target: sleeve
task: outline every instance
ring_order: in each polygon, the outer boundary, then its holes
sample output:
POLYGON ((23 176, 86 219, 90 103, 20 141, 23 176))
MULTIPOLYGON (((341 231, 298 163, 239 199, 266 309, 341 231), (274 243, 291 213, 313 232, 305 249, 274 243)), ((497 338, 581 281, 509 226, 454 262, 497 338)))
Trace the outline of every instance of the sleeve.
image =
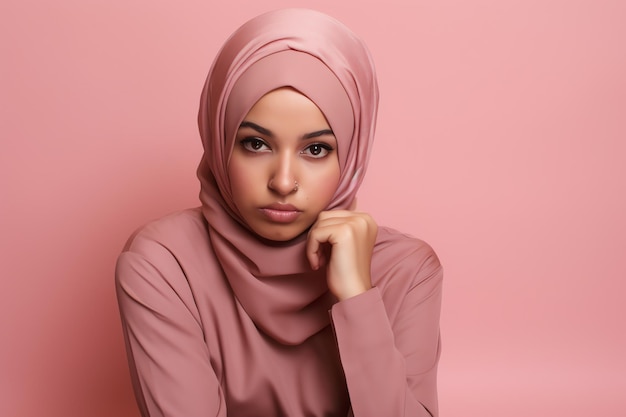
POLYGON ((362 417, 377 417, 381 416, 398 417, 437 417, 438 413, 436 372, 440 353, 439 324, 443 271, 434 253, 418 274, 417 284, 407 290, 397 314, 391 324, 379 288, 375 287, 364 293, 335 304, 330 311, 342 365, 345 373, 351 404, 349 416, 362 417))
POLYGON ((142 417, 227 417, 226 407, 219 382, 211 365, 209 354, 192 294, 182 270, 175 258, 167 249, 153 241, 135 239, 130 250, 122 253, 118 259, 116 270, 116 288, 132 382, 142 417))

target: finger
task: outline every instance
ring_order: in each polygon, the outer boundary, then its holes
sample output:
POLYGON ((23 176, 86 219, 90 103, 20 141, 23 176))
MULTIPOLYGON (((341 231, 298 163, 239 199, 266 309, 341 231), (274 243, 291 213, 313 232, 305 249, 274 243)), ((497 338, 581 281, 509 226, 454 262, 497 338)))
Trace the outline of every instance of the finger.
POLYGON ((327 264, 330 254, 331 246, 336 243, 336 236, 339 231, 336 225, 330 225, 324 226, 318 222, 309 232, 306 245, 306 255, 313 270, 316 270, 327 264))
POLYGON ((315 225, 338 224, 346 223, 351 221, 354 219, 361 218, 363 214, 354 212, 344 211, 338 212, 332 211, 334 212, 323 212, 324 214, 320 213, 316 222, 315 225))
POLYGON ((319 212, 318 219, 325 219, 337 217, 346 217, 351 216, 355 214, 355 212, 348 210, 330 210, 326 211, 319 212))
POLYGON ((345 225, 350 223, 350 218, 344 217, 334 217, 326 219, 320 220, 319 219, 314 230, 345 225))
MULTIPOLYGON (((338 235, 335 237, 343 236, 348 232, 356 233, 358 235, 365 233, 367 234, 376 228, 375 223, 369 221, 369 219, 363 216, 357 215, 346 217, 332 217, 318 220, 316 224, 316 230, 320 229, 337 228, 334 232, 338 235)), ((329 239, 330 243, 336 243, 334 242, 329 239)), ((331 231, 327 231, 327 233, 331 233, 331 231)))
POLYGON ((363 225, 363 222, 370 227, 376 224, 376 223, 370 215, 366 213, 343 210, 335 210, 331 211, 321 212, 318 216, 316 223, 323 224, 333 219, 343 219, 343 221, 348 222, 348 221, 363 225))
POLYGON ((320 267, 320 252, 319 254, 320 247, 320 243, 314 236, 314 229, 311 229, 308 234, 306 246, 306 255, 310 265, 313 270, 318 270, 320 267))
POLYGON ((354 214, 353 212, 342 210, 332 210, 330 211, 325 211, 318 214, 317 220, 318 222, 334 218, 345 218, 350 216, 354 214))

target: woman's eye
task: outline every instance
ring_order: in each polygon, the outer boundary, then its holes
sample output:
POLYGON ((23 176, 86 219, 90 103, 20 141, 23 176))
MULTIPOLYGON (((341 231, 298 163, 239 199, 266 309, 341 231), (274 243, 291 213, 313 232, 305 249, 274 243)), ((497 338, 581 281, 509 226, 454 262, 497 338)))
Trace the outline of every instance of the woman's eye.
POLYGON ((302 151, 302 153, 314 158, 322 158, 328 155, 329 152, 333 150, 333 148, 325 144, 317 143, 310 145, 302 151))
POLYGON ((240 142, 243 148, 251 152, 262 152, 270 149, 268 146, 262 139, 251 137, 253 138, 245 138, 240 142))

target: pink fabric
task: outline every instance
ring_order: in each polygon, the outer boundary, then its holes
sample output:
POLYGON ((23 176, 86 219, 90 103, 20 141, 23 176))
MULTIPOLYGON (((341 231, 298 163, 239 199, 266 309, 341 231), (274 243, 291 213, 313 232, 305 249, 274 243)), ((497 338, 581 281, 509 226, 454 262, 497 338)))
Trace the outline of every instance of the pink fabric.
POLYGON ((299 344, 328 324, 327 311, 334 301, 319 272, 313 272, 305 257, 306 234, 288 243, 273 244, 259 240, 257 235, 249 231, 232 203, 227 168, 236 129, 251 107, 266 93, 280 87, 291 86, 308 96, 322 110, 337 137, 341 172, 340 185, 328 209, 350 207, 363 178, 374 134, 378 94, 372 59, 364 44, 341 23, 321 13, 302 9, 289 9, 264 14, 246 23, 230 37, 217 56, 209 74, 202 95, 198 119, 205 153, 198 170, 202 187, 200 195, 204 214, 210 227, 210 238, 221 265, 238 299, 257 325, 274 338, 284 344, 299 344))
POLYGON ((160 417, 303 417, 307 416, 358 417, 416 417, 437 416, 436 372, 439 355, 439 313, 441 298, 442 269, 431 248, 423 242, 385 228, 380 228, 372 264, 374 288, 365 293, 333 305, 331 309, 332 322, 299 345, 284 345, 260 330, 235 296, 221 269, 207 232, 207 225, 199 208, 174 214, 147 225, 132 238, 117 262, 117 291, 134 389, 143 416, 160 417))
POLYGON ((233 207, 226 170, 236 127, 256 100, 273 89, 289 85, 305 94, 322 109, 337 137, 342 181, 328 209, 350 207, 364 175, 373 137, 378 93, 371 59, 362 42, 337 21, 315 11, 284 10, 263 15, 247 23, 229 39, 214 62, 202 95, 199 122, 205 152, 197 172, 201 183, 202 208, 183 211, 147 225, 130 239, 119 259, 116 272, 118 297, 135 391, 143 416, 357 416, 437 416, 436 372, 439 355, 439 318, 442 272, 437 256, 426 243, 380 226, 372 261, 372 290, 339 303, 328 291, 323 270, 312 272, 304 254, 305 235, 288 242, 267 242, 251 232, 233 207), (267 70, 278 64, 285 65, 281 71, 267 70))

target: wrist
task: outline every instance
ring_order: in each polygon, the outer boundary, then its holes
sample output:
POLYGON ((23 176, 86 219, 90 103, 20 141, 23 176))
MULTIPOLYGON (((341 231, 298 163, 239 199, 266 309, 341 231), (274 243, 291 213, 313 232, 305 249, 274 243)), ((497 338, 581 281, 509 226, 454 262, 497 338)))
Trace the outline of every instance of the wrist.
POLYGON ((364 283, 360 283, 359 285, 350 286, 335 293, 335 297, 336 296, 340 302, 341 301, 357 296, 366 292, 372 288, 371 284, 364 283))

